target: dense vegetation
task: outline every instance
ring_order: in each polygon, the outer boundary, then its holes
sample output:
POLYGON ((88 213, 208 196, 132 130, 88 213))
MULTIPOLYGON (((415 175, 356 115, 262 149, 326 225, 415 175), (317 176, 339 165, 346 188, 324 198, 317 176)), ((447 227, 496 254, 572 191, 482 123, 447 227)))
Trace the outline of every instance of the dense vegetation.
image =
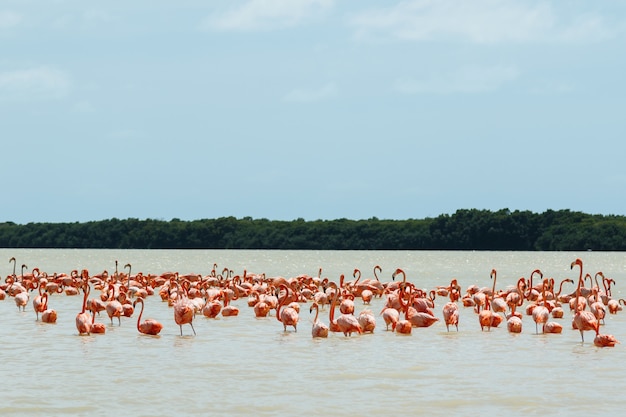
POLYGON ((30 223, 21 225, 10 222, 0 223, 0 248, 108 248, 131 249, 274 249, 371 250, 536 250, 546 251, 577 250, 626 251, 626 216, 591 215, 568 210, 548 211, 538 214, 527 211, 512 211, 505 209, 494 211, 469 209, 458 211, 452 215, 441 215, 435 218, 400 220, 382 220, 375 218, 364 220, 350 220, 346 219, 306 221, 302 219, 290 221, 229 217, 191 221, 140 220, 132 218, 124 220, 115 219, 82 223, 30 223))

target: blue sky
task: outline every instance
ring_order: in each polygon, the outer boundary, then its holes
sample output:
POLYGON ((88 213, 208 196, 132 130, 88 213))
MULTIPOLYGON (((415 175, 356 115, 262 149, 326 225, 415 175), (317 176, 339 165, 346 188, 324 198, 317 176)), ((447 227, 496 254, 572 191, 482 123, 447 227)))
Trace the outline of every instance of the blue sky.
POLYGON ((0 222, 79 222, 117 218, 193 220, 226 216, 279 219, 419 219, 470 208, 542 211, 567 209, 594 214, 626 214, 626 3, 617 0, 589 1, 425 0, 394 2, 320 0, 164 1, 106 2, 5 0, 0 3, 0 131, 2 154, 0 185, 4 193, 0 222))

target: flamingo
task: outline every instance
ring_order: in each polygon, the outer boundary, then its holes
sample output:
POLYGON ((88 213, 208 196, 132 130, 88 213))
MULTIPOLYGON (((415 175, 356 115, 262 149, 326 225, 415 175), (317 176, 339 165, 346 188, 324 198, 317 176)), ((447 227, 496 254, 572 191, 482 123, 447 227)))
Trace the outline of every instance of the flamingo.
POLYGON ((91 333, 102 334, 106 333, 106 327, 105 323, 95 322, 96 314, 93 309, 92 311, 91 309, 92 314, 91 331, 91 333))
POLYGON ((207 299, 207 300, 202 310, 203 316, 210 318, 216 318, 220 313, 222 308, 222 304, 218 299, 224 295, 221 290, 216 297, 212 299, 207 299))
POLYGON ((288 298, 289 292, 288 286, 284 284, 280 284, 278 289, 284 288, 285 294, 279 301, 276 314, 277 320, 282 323, 284 327, 284 331, 287 331, 287 326, 291 326, 294 328, 294 332, 297 332, 297 325, 299 318, 299 314, 293 307, 289 306, 285 307, 281 312, 281 308, 285 302, 288 298))
POLYGON ((615 344, 619 343, 617 339, 612 335, 606 334, 601 334, 597 333, 594 339, 594 345, 598 347, 613 347, 616 345, 615 344))
MULTIPOLYGON (((589 311, 581 311, 579 308, 579 303, 575 303, 575 311, 573 321, 575 328, 579 330, 581 335, 581 341, 584 342, 584 336, 582 332, 592 330, 598 334, 599 324, 594 314, 589 311)), ((582 259, 578 258, 571 263, 571 269, 573 269, 575 265, 579 267, 580 271, 576 294, 577 300, 580 296, 581 290, 581 286, 583 282, 583 264, 582 259)))
POLYGON ((129 291, 131 287, 131 271, 132 267, 130 263, 126 263, 128 264, 125 264, 124 269, 128 268, 129 269, 128 274, 127 285, 126 287, 129 291))
POLYGON ((386 326, 386 330, 389 330, 389 326, 391 325, 393 331, 395 331, 397 324, 399 320, 399 314, 398 310, 392 307, 384 307, 380 314, 385 322, 386 326))
POLYGON ((354 333, 362 334, 363 332, 362 328, 358 320, 354 315, 350 314, 341 314, 337 319, 337 324, 340 329, 340 331, 344 333, 344 336, 350 336, 354 333))
POLYGON ((109 293, 108 302, 105 307, 105 309, 111 321, 111 326, 113 323, 113 317, 118 317, 118 325, 121 326, 121 316, 123 312, 123 305, 118 300, 114 298, 115 288, 113 284, 109 284, 109 293))
POLYGON ((240 312, 239 308, 231 304, 229 304, 229 298, 226 294, 226 296, 222 297, 223 301, 223 307, 221 311, 222 316, 226 317, 237 316, 238 316, 239 312, 240 312))
POLYGON ((451 290, 448 293, 450 300, 443 306, 442 310, 444 321, 446 325, 447 331, 449 331, 449 326, 453 324, 458 332, 459 308, 454 299, 458 299, 458 284, 456 284, 456 279, 451 282, 450 286, 451 290))
POLYGON ((515 315, 512 315, 508 318, 507 323, 507 330, 511 333, 521 333, 522 329, 522 320, 519 316, 515 315))
POLYGON ((16 305, 18 309, 18 311, 25 311, 25 309, 28 304, 29 298, 30 298, 28 290, 24 291, 22 291, 16 294, 15 293, 14 300, 16 305))
POLYGON ((144 298, 137 298, 133 303, 133 307, 135 307, 137 303, 141 303, 141 309, 137 321, 137 329, 140 333, 150 335, 158 335, 161 331, 163 327, 161 323, 156 320, 152 319, 147 319, 141 322, 141 318, 144 310, 144 298))
POLYGON ((553 318, 563 318, 564 314, 564 311, 560 304, 561 297, 562 287, 565 282, 569 282, 573 284, 574 281, 571 279, 563 279, 560 284, 559 290, 558 292, 554 294, 555 298, 557 301, 557 305, 552 309, 551 314, 553 318))
POLYGON ((175 322, 179 325, 181 337, 183 335, 182 326, 184 324, 190 324, 190 325, 195 336, 196 333, 192 323, 194 317, 195 311, 194 305, 190 301, 187 296, 180 287, 177 283, 178 291, 179 294, 177 300, 173 303, 174 315, 175 322))
POLYGON ((341 313, 346 314, 353 314, 355 309, 354 299, 354 295, 348 291, 348 289, 344 287, 343 280, 344 282, 344 276, 345 275, 341 274, 340 279, 340 283, 339 287, 342 292, 342 296, 343 298, 340 304, 339 308, 341 313))
POLYGON ((408 308, 410 303, 408 301, 404 302, 404 286, 405 282, 402 282, 399 287, 399 293, 398 300, 400 303, 400 310, 405 312, 405 319, 399 320, 395 324, 395 329, 396 333, 408 335, 412 333, 412 328, 413 326, 408 316, 409 312, 408 308))
POLYGON ((13 263, 13 269, 12 276, 15 277, 16 275, 16 259, 15 257, 11 257, 9 260, 9 263, 13 263))
POLYGON ((256 300, 253 305, 253 310, 255 314, 255 317, 261 318, 263 317, 267 317, 271 309, 270 305, 266 302, 261 299, 259 292, 255 290, 250 293, 256 300))
POLYGON ((319 317, 319 305, 315 302, 313 302, 310 308, 310 314, 315 308, 316 312, 315 317, 313 321, 312 332, 312 338, 327 338, 329 333, 329 327, 325 324, 319 320, 318 315, 319 317))
POLYGON ((39 295, 38 295, 34 298, 32 303, 34 311, 36 312, 36 319, 38 322, 39 318, 39 313, 43 313, 46 309, 47 293, 43 293, 43 289, 40 284, 38 287, 39 289, 39 295), (44 294, 46 294, 45 301, 44 298, 44 294))
POLYGON ((606 306, 601 300, 599 293, 599 287, 592 287, 592 293, 595 297, 594 296, 595 300, 589 304, 590 310, 595 316, 599 323, 604 323, 606 312, 606 306))
POLYGON ((484 308, 478 312, 479 323, 481 327, 481 331, 483 331, 486 326, 489 332, 495 317, 499 317, 491 311, 490 306, 489 295, 485 294, 484 308))
POLYGON ((56 323, 57 319, 57 314, 56 310, 48 308, 48 294, 46 291, 42 296, 43 300, 44 308, 41 319, 43 323, 56 323))
POLYGON ((375 329, 376 325, 376 320, 370 309, 366 309, 361 311, 357 317, 357 319, 364 333, 373 333, 375 329))
POLYGON ((416 311, 413 307, 409 305, 408 308, 408 317, 413 327, 430 327, 439 320, 437 317, 429 313, 422 312, 416 311))
POLYGON ((340 332, 341 330, 338 325, 337 321, 334 317, 335 308, 338 300, 339 293, 334 282, 329 283, 329 288, 335 287, 335 289, 329 310, 329 330, 332 332, 340 332))
POLYGON ((510 313, 506 316, 509 318, 513 316, 518 316, 521 320, 522 316, 517 310, 517 307, 522 307, 524 300, 524 293, 525 279, 520 277, 517 283, 516 288, 512 290, 507 294, 506 298, 506 302, 510 309, 510 313))
POLYGON ((491 308, 494 313, 501 313, 499 312, 505 313, 508 307, 505 299, 500 296, 496 296, 496 289, 495 291, 497 274, 496 269, 492 269, 490 276, 493 280, 491 308))
POLYGON ((83 290, 84 292, 84 297, 81 312, 77 314, 75 321, 76 325, 79 335, 90 334, 91 330, 92 317, 86 310, 87 300, 90 290, 89 283, 85 281, 83 290))
POLYGON ((543 280, 542 293, 543 305, 538 305, 533 309, 532 314, 533 319, 536 324, 536 334, 538 334, 538 325, 542 323, 542 332, 545 333, 545 326, 548 320, 550 314, 547 306, 547 302, 545 298, 545 290, 548 283, 548 279, 544 278, 543 280))
POLYGON ((607 304, 607 308, 610 314, 617 314, 618 311, 622 311, 621 301, 624 299, 615 300, 617 299, 610 299, 607 304))

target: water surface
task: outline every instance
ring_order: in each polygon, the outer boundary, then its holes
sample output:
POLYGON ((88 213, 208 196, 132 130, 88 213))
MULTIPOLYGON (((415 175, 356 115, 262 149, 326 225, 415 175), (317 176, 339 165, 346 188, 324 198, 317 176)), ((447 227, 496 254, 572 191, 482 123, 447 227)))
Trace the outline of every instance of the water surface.
MULTIPOLYGON (((1 415, 268 415, 324 415, 343 416, 366 415, 478 415, 495 412, 510 416, 543 415, 593 415, 625 408, 623 393, 626 359, 623 345, 603 349, 594 347, 591 332, 581 344, 579 331, 571 330, 571 313, 566 309, 562 335, 537 335, 531 316, 524 316, 522 334, 509 334, 505 326, 482 332, 473 309, 461 308, 459 331, 447 332, 443 322, 404 336, 387 331, 379 314, 384 301, 376 300, 368 307, 357 303, 357 313, 367 307, 378 316, 375 334, 347 337, 332 333, 328 339, 311 339, 311 316, 303 305, 298 332, 285 331, 275 317, 256 319, 245 298, 234 301, 242 312, 236 317, 208 319, 198 315, 194 321, 196 337, 186 325, 181 336, 172 309, 157 296, 148 298, 144 318, 155 318, 165 325, 159 337, 139 335, 135 328, 137 314, 112 325, 104 312, 97 320, 108 324, 105 335, 78 336, 74 321, 83 299, 59 294, 50 298, 49 305, 59 313, 57 325, 37 322, 30 302, 25 312, 19 312, 11 298, 0 301, 1 340, 0 371, 4 377, 1 415)), ((275 276, 316 275, 321 266, 322 276, 338 282, 340 273, 351 279, 355 267, 371 278, 374 265, 382 266, 381 281, 388 281, 397 267, 405 269, 408 279, 425 288, 448 284, 455 277, 464 289, 469 285, 492 286, 489 273, 494 267, 498 273, 497 288, 511 285, 537 268, 556 280, 578 277, 578 270, 570 271, 570 263, 577 257, 583 258, 585 271, 594 274, 599 270, 616 281, 612 295, 619 299, 626 290, 626 259, 623 253, 568 252, 311 251, 143 250, 26 250, 0 249, 1 273, 5 277, 13 271, 8 258, 15 256, 19 269, 22 264, 48 272, 67 272, 86 268, 93 274, 130 263, 133 272, 160 273, 167 271, 208 274, 215 264, 241 274, 243 270, 275 276)), ((626 340, 624 312, 607 318, 601 332, 614 334, 620 341, 626 340)), ((435 313, 441 318, 442 299, 436 299, 435 313)), ((327 308, 321 319, 328 323, 327 308)))

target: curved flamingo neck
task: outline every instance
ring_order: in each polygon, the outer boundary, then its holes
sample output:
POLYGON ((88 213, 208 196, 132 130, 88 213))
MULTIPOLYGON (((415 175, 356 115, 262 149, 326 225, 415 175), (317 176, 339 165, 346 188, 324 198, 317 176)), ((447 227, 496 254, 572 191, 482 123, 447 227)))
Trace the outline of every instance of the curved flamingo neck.
POLYGON ((312 308, 315 308, 316 312, 315 319, 314 317, 314 322, 316 322, 318 321, 319 311, 319 307, 316 303, 312 305, 312 308))
POLYGON ((492 291, 492 296, 496 297, 495 296, 495 292, 497 277, 497 273, 495 269, 492 269, 490 276, 493 280, 492 291))
POLYGON ((279 287, 279 296, 280 296, 280 289, 284 288, 286 294, 282 297, 279 297, 278 305, 277 306, 276 313, 276 317, 278 321, 282 323, 282 321, 280 317, 280 312, 281 308, 285 302, 288 297, 289 293, 289 288, 284 284, 280 284, 279 287))
POLYGON ((85 283, 83 303, 82 306, 81 314, 86 312, 87 301, 90 290, 88 283, 85 283))
POLYGON ((571 269, 573 269, 574 265, 578 265, 580 269, 579 276, 578 284, 577 286, 576 293, 575 314, 579 313, 578 312, 579 306, 579 302, 578 302, 581 292, 581 286, 583 282, 583 277, 582 262, 583 261, 578 258, 571 265, 571 269))
POLYGON ((339 290, 334 285, 335 289, 335 290, 331 304, 329 314, 329 319, 332 324, 334 321, 334 314, 339 294, 339 290))
POLYGON ((142 298, 137 298, 136 302, 140 302, 141 304, 141 308, 137 321, 137 328, 140 332, 140 323, 141 319, 144 309, 144 302, 142 298))
POLYGON ((382 268, 378 265, 377 264, 374 268, 374 276, 377 281, 380 281, 377 274, 377 270, 381 272, 382 272, 382 268))

